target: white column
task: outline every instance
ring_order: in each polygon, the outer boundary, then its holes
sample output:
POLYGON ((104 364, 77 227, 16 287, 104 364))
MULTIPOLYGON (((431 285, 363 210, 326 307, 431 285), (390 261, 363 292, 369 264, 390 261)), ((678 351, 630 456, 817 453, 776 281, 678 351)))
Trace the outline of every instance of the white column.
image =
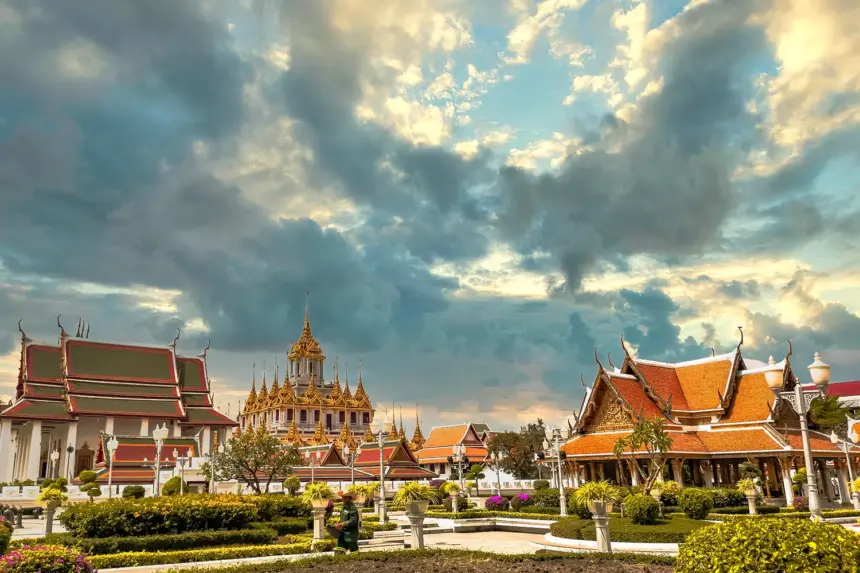
POLYGON ((144 417, 141 421, 140 434, 142 436, 149 436, 149 419, 144 417))
POLYGON ((713 468, 710 461, 699 462, 703 472, 704 479, 704 483, 705 487, 713 487, 713 468))
POLYGON ((12 419, 0 420, 0 482, 8 482, 12 481, 12 472, 15 452, 13 446, 12 437, 12 419))
POLYGON ((786 499, 786 506, 790 507, 793 506, 793 500, 794 498, 792 488, 792 477, 789 460, 784 458, 779 459, 783 481, 784 494, 786 499))
POLYGON ((182 430, 180 425, 178 422, 174 422, 173 427, 173 431, 172 433, 173 437, 181 437, 181 432, 182 430))
POLYGON ((114 416, 108 416, 105 420, 105 426, 104 433, 107 435, 114 435, 114 416))
POLYGON ((851 494, 849 486, 849 478, 845 462, 839 462, 838 476, 840 491, 840 502, 844 504, 851 502, 851 494))
POLYGON ((208 455, 211 449, 211 426, 206 425, 203 427, 202 440, 202 455, 204 456, 208 455))
POLYGON ((678 459, 672 459, 672 467, 674 480, 680 487, 684 487, 684 481, 682 467, 682 460, 678 459))
POLYGON ((66 446, 72 445, 75 449, 71 454, 71 455, 66 451, 61 452, 61 465, 64 469, 64 472, 59 475, 66 477, 69 481, 76 476, 72 475, 75 469, 77 445, 77 439, 78 421, 68 423, 67 431, 66 446))
POLYGON ((31 421, 31 439, 29 444, 29 448, 27 462, 26 478, 37 480, 41 477, 39 474, 42 439, 42 424, 41 420, 31 421))
POLYGON ((628 467, 630 471, 631 475, 631 486, 639 486, 639 473, 637 465, 639 463, 635 461, 628 461, 628 467))

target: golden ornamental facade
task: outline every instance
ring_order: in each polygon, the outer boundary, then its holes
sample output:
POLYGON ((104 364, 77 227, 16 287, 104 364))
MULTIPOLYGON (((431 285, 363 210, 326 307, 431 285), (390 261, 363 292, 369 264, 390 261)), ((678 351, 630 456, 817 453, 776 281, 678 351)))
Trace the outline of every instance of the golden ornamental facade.
POLYGON ((350 387, 347 369, 343 383, 340 378, 337 360, 333 370, 333 381, 326 380, 324 370, 326 357, 321 346, 313 335, 307 306, 301 336, 290 348, 287 354, 287 369, 281 381, 277 369, 271 387, 267 387, 266 372, 262 377, 261 388, 257 391, 256 374, 252 377, 252 386, 239 418, 241 431, 264 425, 274 434, 280 435, 284 442, 299 446, 335 443, 340 446, 357 447, 368 432, 375 412, 364 386, 360 360, 358 371, 358 380, 354 392, 350 387))

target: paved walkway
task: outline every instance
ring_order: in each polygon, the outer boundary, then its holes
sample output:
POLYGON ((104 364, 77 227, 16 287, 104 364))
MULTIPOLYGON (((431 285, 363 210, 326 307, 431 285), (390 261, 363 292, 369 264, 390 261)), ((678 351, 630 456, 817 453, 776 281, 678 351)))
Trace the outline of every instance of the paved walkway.
POLYGON ((543 539, 543 534, 538 534, 493 531, 489 532, 459 533, 444 533, 425 536, 425 547, 439 549, 449 548, 454 549, 478 550, 496 553, 518 554, 525 553, 534 553, 537 549, 531 545, 531 541, 538 541, 543 539))

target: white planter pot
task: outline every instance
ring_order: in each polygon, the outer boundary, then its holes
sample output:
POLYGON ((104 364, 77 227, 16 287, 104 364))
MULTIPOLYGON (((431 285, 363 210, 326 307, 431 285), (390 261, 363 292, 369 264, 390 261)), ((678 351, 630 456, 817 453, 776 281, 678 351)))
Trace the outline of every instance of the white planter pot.
POLYGON ((589 501, 587 504, 588 509, 594 514, 598 516, 603 516, 607 514, 612 512, 613 506, 612 502, 593 501, 589 501))
POLYGON ((429 506, 429 501, 425 500, 417 501, 410 502, 406 504, 406 509, 407 515, 421 515, 425 514, 429 506))
POLYGON ((315 509, 324 509, 327 507, 330 500, 326 499, 323 499, 319 500, 311 500, 311 506, 315 509))

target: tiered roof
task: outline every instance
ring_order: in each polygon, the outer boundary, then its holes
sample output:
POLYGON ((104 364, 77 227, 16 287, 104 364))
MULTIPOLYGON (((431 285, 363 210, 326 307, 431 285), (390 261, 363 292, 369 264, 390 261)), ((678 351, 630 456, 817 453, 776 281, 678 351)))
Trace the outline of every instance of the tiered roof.
POLYGON ((169 346, 151 346, 97 342, 81 336, 81 328, 76 336, 71 336, 61 327, 60 345, 54 346, 34 343, 21 329, 21 356, 15 401, 0 417, 24 420, 74 420, 81 416, 155 417, 174 420, 184 425, 236 426, 235 422, 215 410, 212 402, 206 365, 206 349, 199 357, 184 357, 176 355, 175 340, 169 346))
MULTIPOLYGON (((410 449, 405 439, 392 440, 388 440, 383 443, 382 454, 385 472, 384 479, 404 480, 431 479, 438 475, 420 467, 418 461, 410 449)), ((378 481, 380 473, 380 449, 378 443, 374 442, 363 443, 354 463, 355 467, 374 476, 378 481)))
MULTIPOLYGON (((153 482, 155 475, 154 466, 157 454, 157 447, 152 437, 124 436, 116 436, 118 446, 114 455, 113 468, 113 475, 110 481, 115 484, 153 482)), ((199 445, 196 439, 191 437, 167 437, 163 443, 161 453, 161 461, 162 471, 168 471, 177 463, 172 451, 177 450, 179 456, 200 457, 199 445)), ((96 459, 97 482, 107 483, 109 479, 111 470, 106 458, 107 446, 105 441, 111 437, 102 435, 100 441, 96 459)))
MULTIPOLYGON (((448 426, 434 427, 431 431, 423 447, 416 452, 416 457, 419 463, 423 464, 438 463, 446 463, 448 457, 453 456, 453 448, 458 445, 465 447, 465 454, 473 463, 483 463, 488 453, 486 445, 481 439, 474 423, 448 426)), ((486 431, 484 424, 481 430, 486 431)))
MULTIPOLYGON (((669 363, 647 360, 631 356, 624 345, 625 359, 621 367, 605 368, 595 354, 598 371, 592 387, 587 389, 586 397, 572 432, 573 436, 563 448, 571 458, 612 458, 614 445, 619 438, 627 435, 640 418, 662 418, 673 441, 671 455, 701 457, 764 453, 797 454, 802 449, 795 435, 798 424, 796 414, 784 404, 776 404, 777 400, 767 384, 764 373, 767 368, 747 368, 741 352, 742 340, 732 352, 687 362, 669 363)), ((784 390, 791 390, 798 382, 791 368, 790 353, 776 365, 783 370, 784 390)), ((824 434, 813 432, 814 452, 831 454, 838 451, 824 434)))
POLYGON ((315 481, 350 481, 354 474, 356 481, 373 481, 373 475, 356 467, 353 475, 353 470, 345 461, 338 447, 334 444, 300 447, 299 453, 303 461, 309 465, 293 467, 293 474, 300 478, 302 482, 309 482, 312 476, 315 481))

